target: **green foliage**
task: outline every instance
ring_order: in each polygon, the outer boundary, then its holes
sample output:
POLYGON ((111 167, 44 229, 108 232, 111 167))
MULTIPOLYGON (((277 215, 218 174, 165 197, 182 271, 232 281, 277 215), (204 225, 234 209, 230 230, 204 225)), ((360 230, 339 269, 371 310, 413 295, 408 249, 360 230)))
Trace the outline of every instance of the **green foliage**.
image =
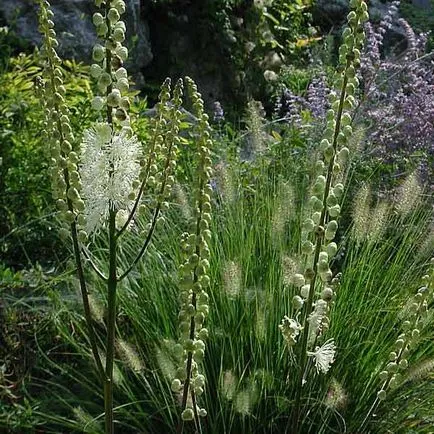
MULTIPOLYGON (((47 171, 49 156, 48 145, 42 140, 43 120, 43 112, 34 92, 34 80, 41 72, 39 53, 29 55, 23 54, 8 60, 8 67, 0 76, 0 86, 2 90, 0 97, 0 139, 2 143, 0 151, 0 188, 2 192, 0 200, 0 231, 1 247, 0 256, 1 260, 15 266, 32 261, 31 258, 37 257, 41 260, 50 257, 52 249, 59 247, 52 225, 45 217, 54 211, 51 201, 50 183, 47 171)), ((74 116, 74 129, 79 133, 90 122, 90 101, 91 92, 87 77, 87 67, 68 60, 63 66, 68 81, 67 90, 67 98, 74 116)))
MULTIPOLYGON (((285 174, 271 178, 272 160, 264 156, 255 163, 235 163, 223 174, 217 171, 218 187, 216 196, 211 263, 210 317, 207 323, 210 335, 203 369, 207 377, 206 406, 209 416, 205 432, 283 432, 292 406, 295 379, 291 373, 291 357, 279 335, 278 326, 282 316, 291 311, 291 299, 295 292, 289 278, 295 267, 299 267, 299 223, 305 211, 303 205, 309 186, 304 174, 310 173, 308 166, 297 166, 301 155, 310 156, 310 150, 302 151, 288 159, 285 174), (249 188, 242 187, 247 175, 249 188)), ((381 238, 355 243, 350 232, 345 235, 345 254, 336 262, 343 262, 343 277, 332 312, 330 335, 335 337, 338 347, 337 358, 331 372, 331 378, 317 377, 310 382, 306 404, 311 411, 303 424, 303 432, 327 433, 333 430, 343 432, 343 419, 349 432, 356 432, 379 387, 378 374, 399 332, 400 322, 399 315, 409 296, 417 289, 430 249, 422 248, 430 228, 431 212, 422 206, 413 209, 404 222, 397 216, 390 219, 381 238)), ((187 215, 192 203, 187 201, 172 208, 164 226, 157 230, 155 242, 138 269, 119 290, 119 338, 132 350, 128 353, 118 345, 115 374, 118 429, 126 433, 142 430, 153 432, 173 432, 176 420, 178 396, 169 390, 175 364, 173 348, 177 335, 177 269, 181 259, 178 236, 187 226, 187 215)), ((99 419, 92 422, 90 415, 101 414, 102 397, 98 390, 98 373, 88 365, 89 355, 84 319, 77 297, 65 297, 64 293, 75 294, 73 281, 64 280, 62 292, 50 292, 50 301, 47 307, 57 340, 55 344, 50 343, 43 330, 37 334, 41 357, 31 383, 32 395, 38 399, 38 410, 33 414, 34 422, 45 430, 79 432, 99 432, 99 419)), ((416 426, 423 432, 433 399, 432 383, 427 379, 403 383, 378 410, 372 432, 400 432, 402 426, 416 426), (414 395, 399 416, 390 410, 409 394, 414 395), (423 405, 418 405, 416 396, 423 397, 423 405)), ((431 323, 427 322, 420 341, 411 356, 410 363, 417 366, 434 357, 434 348, 428 342, 431 323)), ((103 286, 95 282, 92 303, 95 323, 102 337, 106 293, 103 286)), ((126 259, 136 248, 136 240, 131 237, 120 258, 122 267, 128 267, 126 259)), ((102 242, 99 252, 103 253, 107 246, 102 242)), ((146 221, 135 223, 139 229, 146 221)), ((347 200, 346 207, 352 209, 353 205, 347 200)))

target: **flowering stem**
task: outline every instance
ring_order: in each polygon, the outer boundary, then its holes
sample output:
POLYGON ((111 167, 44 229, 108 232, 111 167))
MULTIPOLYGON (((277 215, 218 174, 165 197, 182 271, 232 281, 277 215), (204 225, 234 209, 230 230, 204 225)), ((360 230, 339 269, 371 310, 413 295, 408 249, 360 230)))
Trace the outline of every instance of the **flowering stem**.
MULTIPOLYGON (((307 348, 309 332, 309 323, 307 320, 312 308, 315 291, 316 280, 318 275, 318 261, 322 246, 324 234, 323 231, 317 231, 316 236, 316 243, 312 268, 313 272, 313 276, 310 283, 309 292, 306 304, 306 309, 303 311, 301 324, 303 325, 303 329, 301 339, 301 349, 300 351, 301 359, 298 384, 296 389, 295 406, 293 416, 292 429, 294 433, 298 433, 298 428, 300 416, 301 396, 301 392, 303 385, 307 360, 307 348)), ((334 154, 329 163, 327 173, 326 183, 323 198, 323 205, 321 213, 320 220, 318 227, 324 227, 327 214, 327 200, 330 190, 333 174, 333 169, 337 148, 337 140, 340 129, 341 121, 346 93, 346 88, 348 80, 347 74, 344 73, 340 96, 339 106, 336 121, 332 145, 334 150, 334 154)), ((347 59, 346 69, 350 66, 351 61, 347 59)), ((287 425, 287 433, 289 428, 287 425)))
POLYGON ((116 219, 116 211, 111 209, 109 216, 109 246, 110 256, 109 263, 108 292, 108 308, 107 331, 107 340, 106 347, 107 349, 104 388, 105 408, 105 428, 107 434, 114 434, 113 411, 113 375, 114 353, 114 346, 116 319, 116 301, 117 279, 116 271, 117 261, 116 219))
MULTIPOLYGON (((77 269, 77 274, 82 297, 85 317, 88 334, 92 352, 97 368, 99 375, 103 378, 104 370, 98 351, 96 337, 92 322, 92 317, 90 307, 83 266, 81 258, 77 227, 75 221, 70 224, 71 238, 72 236, 74 257, 77 269)), ((54 74, 55 66, 52 59, 49 55, 47 59, 49 66, 50 82, 53 89, 57 86, 54 74)), ((64 133, 63 133, 60 119, 57 119, 56 123, 61 142, 65 141, 64 133)), ((63 176, 66 186, 67 191, 70 186, 69 174, 67 169, 63 169, 63 176)), ((73 204, 71 200, 67 197, 67 207, 70 212, 74 212, 73 204)), ((52 48, 50 39, 46 33, 44 35, 48 50, 52 48)), ((57 113, 60 113, 60 109, 55 101, 54 105, 57 113)))

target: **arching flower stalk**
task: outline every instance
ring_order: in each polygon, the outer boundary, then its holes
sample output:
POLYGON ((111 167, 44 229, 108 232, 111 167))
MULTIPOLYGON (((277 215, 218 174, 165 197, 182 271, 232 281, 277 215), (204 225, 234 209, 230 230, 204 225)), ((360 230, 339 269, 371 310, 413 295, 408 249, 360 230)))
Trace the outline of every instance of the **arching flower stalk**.
MULTIPOLYGON (((312 215, 303 222, 304 239, 301 246, 307 266, 302 274, 296 274, 292 280, 295 287, 299 288, 300 293, 293 298, 293 305, 298 324, 292 336, 291 344, 299 358, 299 369, 292 422, 288 427, 288 431, 296 433, 299 431, 302 387, 308 380, 312 366, 308 361, 311 357, 319 373, 327 373, 335 357, 335 345, 333 340, 329 340, 323 346, 317 345, 328 328, 330 305, 335 296, 335 290, 339 280, 338 276, 334 276, 330 268, 330 262, 337 252, 338 247, 334 240, 338 227, 337 219, 341 212, 340 202, 344 193, 343 172, 349 157, 349 149, 345 146, 352 133, 352 113, 356 103, 355 94, 359 84, 356 71, 360 66, 360 54, 365 38, 363 23, 369 19, 366 2, 359 0, 351 0, 350 4, 352 9, 347 16, 348 25, 343 32, 343 42, 339 50, 339 64, 334 81, 337 90, 330 92, 329 96, 331 107, 326 114, 326 129, 319 147, 323 158, 318 160, 316 164, 317 176, 312 188, 312 195, 309 201, 312 215)), ((289 317, 284 323, 293 323, 289 317)))
POLYGON ((208 118, 203 109, 203 102, 195 84, 187 77, 186 81, 198 122, 196 126, 198 153, 198 159, 194 213, 191 224, 191 230, 182 235, 182 246, 184 253, 184 261, 180 267, 181 283, 181 290, 180 294, 181 308, 179 315, 180 340, 175 349, 179 362, 176 378, 172 382, 172 391, 181 394, 181 420, 178 426, 178 433, 183 432, 184 422, 194 420, 197 432, 201 432, 201 425, 199 417, 206 417, 207 411, 199 406, 198 397, 204 393, 205 378, 200 369, 205 355, 205 341, 208 336, 208 331, 203 325, 209 310, 207 289, 210 283, 209 270, 209 263, 210 251, 208 245, 211 238, 211 232, 209 228, 211 217, 211 200, 212 188, 210 182, 212 172, 211 167, 210 148, 211 142, 208 118))
POLYGON ((422 285, 414 296, 412 296, 402 312, 402 316, 404 320, 402 323, 402 332, 395 342, 394 347, 389 354, 389 359, 383 370, 379 374, 379 378, 381 382, 381 386, 375 399, 357 432, 364 433, 370 418, 377 408, 379 404, 387 398, 389 392, 400 387, 406 381, 403 381, 403 373, 407 370, 409 365, 408 360, 411 350, 419 340, 421 336, 422 324, 423 320, 428 314, 429 305, 434 301, 434 257, 430 262, 430 268, 427 274, 422 277, 422 285))

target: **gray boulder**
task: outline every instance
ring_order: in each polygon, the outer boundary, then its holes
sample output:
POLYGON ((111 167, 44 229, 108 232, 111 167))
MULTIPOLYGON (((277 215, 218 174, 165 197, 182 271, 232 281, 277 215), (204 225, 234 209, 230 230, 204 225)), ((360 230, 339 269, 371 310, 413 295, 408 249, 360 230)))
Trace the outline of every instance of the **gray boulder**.
MULTIPOLYGON (((63 57, 90 62, 92 49, 97 39, 91 16, 97 10, 92 0, 58 0, 51 3, 54 14, 55 27, 59 42, 59 54, 63 57)), ((125 0, 127 5, 127 12, 124 17, 127 28, 127 45, 130 51, 130 57, 127 65, 132 73, 139 71, 151 62, 152 56, 148 26, 141 16, 140 9, 140 0, 125 0)), ((32 0, 0 0, 0 15, 8 26, 12 27, 18 36, 35 45, 39 45, 41 40, 38 28, 37 16, 38 6, 32 0)))

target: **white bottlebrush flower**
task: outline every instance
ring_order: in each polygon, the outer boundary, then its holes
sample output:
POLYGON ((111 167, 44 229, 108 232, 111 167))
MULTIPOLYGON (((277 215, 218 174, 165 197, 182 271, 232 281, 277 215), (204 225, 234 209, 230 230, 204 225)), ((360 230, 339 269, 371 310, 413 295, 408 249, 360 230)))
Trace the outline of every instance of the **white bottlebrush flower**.
POLYGON ((315 367, 316 365, 317 372, 327 373, 331 365, 334 361, 336 349, 333 338, 324 343, 321 347, 316 347, 314 352, 307 351, 308 356, 314 357, 315 367))
POLYGON ((113 133, 109 123, 98 123, 85 131, 82 144, 80 170, 83 187, 82 192, 85 202, 85 214, 87 222, 87 230, 89 234, 96 231, 107 218, 109 210, 128 211, 134 202, 127 197, 133 190, 132 183, 139 178, 140 165, 139 161, 141 149, 138 139, 134 136, 128 137, 125 131, 113 133))

